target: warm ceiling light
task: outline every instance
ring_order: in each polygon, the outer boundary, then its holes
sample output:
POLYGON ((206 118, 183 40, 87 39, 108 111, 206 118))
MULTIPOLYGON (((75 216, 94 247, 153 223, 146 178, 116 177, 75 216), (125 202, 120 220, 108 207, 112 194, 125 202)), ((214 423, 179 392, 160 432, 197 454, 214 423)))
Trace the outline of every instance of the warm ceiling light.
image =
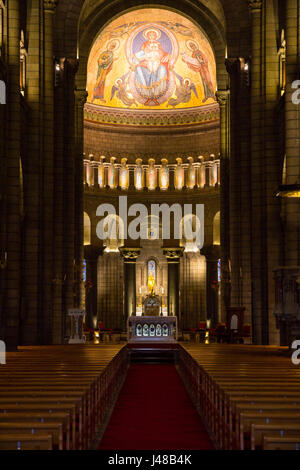
POLYGON ((300 184, 293 184, 289 185, 283 185, 279 186, 279 190, 276 195, 277 197, 292 198, 299 198, 300 196, 300 184))

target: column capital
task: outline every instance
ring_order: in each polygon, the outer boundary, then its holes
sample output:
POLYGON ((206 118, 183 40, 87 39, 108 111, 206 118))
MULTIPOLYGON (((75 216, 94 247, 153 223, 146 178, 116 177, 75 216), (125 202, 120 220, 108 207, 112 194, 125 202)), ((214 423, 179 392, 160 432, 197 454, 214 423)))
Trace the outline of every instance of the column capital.
POLYGON ((225 64, 227 72, 229 75, 233 75, 241 71, 241 60, 242 59, 233 57, 234 58, 229 58, 225 59, 225 64))
POLYGON ((88 95, 87 91, 85 90, 75 90, 75 98, 78 106, 82 106, 83 107, 86 102, 88 95))
POLYGON ((77 73, 79 65, 79 60, 75 58, 64 58, 64 65, 68 65, 68 67, 74 72, 74 76, 77 73))
POLYGON ((183 255, 185 248, 183 247, 177 247, 171 248, 173 247, 169 248, 163 248, 163 253, 164 255, 167 259, 168 263, 179 263, 180 259, 183 255))
POLYGON ((44 0, 43 5, 44 3, 44 10, 45 12, 54 14, 58 3, 58 0, 44 0))
POLYGON ((218 103, 220 107, 225 107, 228 101, 230 93, 229 90, 218 90, 216 93, 216 98, 218 103))
POLYGON ((262 5, 262 1, 260 0, 248 0, 248 5, 251 13, 257 13, 261 11, 262 5))
POLYGON ((97 246, 89 245, 85 245, 84 248, 84 258, 88 260, 97 260, 97 258, 103 254, 104 248, 103 246, 97 246))
POLYGON ((200 254, 206 257, 207 261, 215 261, 221 258, 220 250, 220 246, 218 245, 206 245, 208 246, 204 246, 200 251, 200 254))
POLYGON ((137 259, 140 254, 141 250, 140 248, 124 247, 120 247, 119 250, 123 258, 125 263, 135 263, 137 259))

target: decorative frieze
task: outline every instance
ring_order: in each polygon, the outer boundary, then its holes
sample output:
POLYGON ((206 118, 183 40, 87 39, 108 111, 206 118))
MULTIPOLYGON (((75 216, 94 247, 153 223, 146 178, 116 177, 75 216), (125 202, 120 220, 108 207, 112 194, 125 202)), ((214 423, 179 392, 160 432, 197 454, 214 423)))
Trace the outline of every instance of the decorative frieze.
POLYGON ((185 247, 176 247, 174 248, 165 248, 163 249, 163 253, 169 263, 179 263, 180 259, 183 255, 185 249, 183 248, 185 247))
POLYGON ((211 122, 219 119, 219 107, 217 103, 201 107, 189 109, 155 110, 141 110, 113 108, 95 105, 88 103, 85 106, 85 111, 84 116, 86 120, 98 123, 105 124, 132 126, 154 126, 165 127, 174 126, 191 125, 211 122))
POLYGON ((130 263, 134 262, 135 263, 137 259, 140 254, 141 250, 140 248, 122 247, 120 247, 119 250, 121 254, 124 259, 124 262, 130 263))

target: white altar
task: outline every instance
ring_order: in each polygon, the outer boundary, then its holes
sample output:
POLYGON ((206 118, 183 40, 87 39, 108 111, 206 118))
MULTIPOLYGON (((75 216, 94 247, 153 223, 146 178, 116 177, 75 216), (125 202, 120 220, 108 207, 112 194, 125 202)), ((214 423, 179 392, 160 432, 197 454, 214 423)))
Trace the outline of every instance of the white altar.
POLYGON ((128 318, 127 327, 127 338, 129 343, 139 342, 140 343, 149 343, 153 342, 158 343, 173 343, 177 341, 178 336, 177 317, 173 316, 169 316, 165 317, 161 316, 132 316, 128 318))

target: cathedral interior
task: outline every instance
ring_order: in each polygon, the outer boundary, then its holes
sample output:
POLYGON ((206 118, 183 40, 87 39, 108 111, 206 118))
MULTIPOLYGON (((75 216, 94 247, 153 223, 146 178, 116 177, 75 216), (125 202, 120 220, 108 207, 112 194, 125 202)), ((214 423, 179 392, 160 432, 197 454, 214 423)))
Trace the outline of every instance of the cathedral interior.
POLYGON ((300 450, 300 399, 297 348, 300 344, 300 9, 299 0, 113 0, 0 0, 0 445, 0 449, 100 449, 192 449, 245 449, 300 450), (142 408, 157 395, 170 402, 158 421, 163 437, 155 437, 152 410, 142 408), (139 423, 139 409, 143 409, 148 432, 139 423), (123 411, 130 396, 134 396, 135 408, 123 411), (42 404, 51 404, 55 417, 50 418, 42 404), (126 429, 127 419, 135 421, 135 429, 126 429), (184 413, 177 413, 181 400, 184 413))

